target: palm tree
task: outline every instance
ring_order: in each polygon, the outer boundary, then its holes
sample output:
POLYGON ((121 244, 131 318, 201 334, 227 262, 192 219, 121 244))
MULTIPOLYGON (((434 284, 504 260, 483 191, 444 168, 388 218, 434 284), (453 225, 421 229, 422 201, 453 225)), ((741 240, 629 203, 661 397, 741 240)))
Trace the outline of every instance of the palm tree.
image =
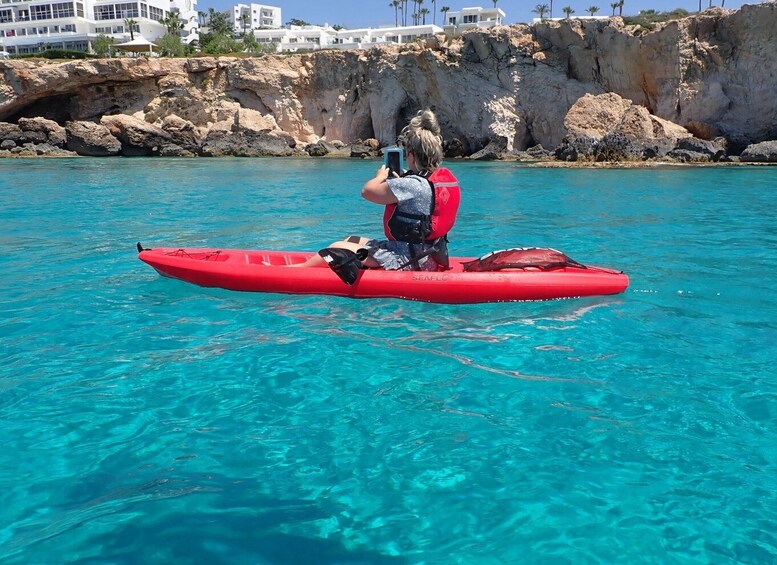
POLYGON ((425 25, 425 21, 426 15, 430 13, 430 10, 426 8, 422 8, 419 12, 419 13, 422 17, 423 21, 423 25, 425 25))
POLYGON ((546 4, 539 4, 535 6, 535 8, 531 11, 534 13, 538 14, 540 19, 540 20, 544 20, 545 15, 548 11, 550 7, 546 4))
MULTIPOLYGON (((432 10, 433 18, 433 25, 436 25, 436 0, 432 0, 432 4, 433 6, 432 10)), ((724 1, 726 0, 722 0, 724 1)))
POLYGON ((618 7, 619 6, 619 2, 614 2, 610 4, 610 5, 612 9, 612 15, 614 18, 615 14, 615 11, 618 7))
POLYGON ((178 35, 180 31, 184 28, 184 23, 180 21, 180 20, 177 14, 168 11, 168 14, 160 20, 161 24, 165 25, 168 34, 178 35))
POLYGON ((447 14, 450 9, 450 7, 446 6, 442 6, 440 10, 440 11, 443 15, 443 20, 442 24, 445 25, 447 22, 447 14))
POLYGON ((619 0, 618 4, 619 12, 619 16, 622 16, 622 12, 624 4, 624 0, 619 0))
POLYGON ((409 0, 401 0, 403 3, 403 17, 402 21, 403 21, 402 25, 405 26, 407 25, 407 16, 408 6, 409 0))
POLYGON ((127 18, 129 19, 124 19, 124 23, 125 25, 129 30, 131 38, 131 40, 134 40, 134 30, 138 23, 137 21, 131 18, 127 18))
POLYGON ((594 16, 596 12, 600 11, 598 6, 591 5, 586 11, 591 15, 589 16, 594 16))
POLYGON ((494 8, 496 8, 497 2, 500 0, 492 0, 494 8))
POLYGON ((401 7, 402 1, 400 0, 393 0, 391 4, 389 6, 394 8, 395 12, 395 27, 398 27, 398 16, 398 12, 400 5, 401 7))
POLYGON ((550 0, 549 9, 549 18, 552 19, 553 17, 553 0, 550 0))
POLYGON ((240 21, 243 27, 243 35, 247 34, 246 33, 246 29, 250 23, 251 18, 249 14, 245 13, 239 17, 239 21, 240 21))
POLYGON ((200 26, 203 26, 205 22, 205 19, 207 15, 207 13, 203 11, 199 11, 197 12, 198 16, 198 22, 200 26))
POLYGON ((563 11, 567 19, 569 19, 572 13, 573 14, 575 12, 571 7, 567 6, 563 8, 562 9, 562 13, 563 11))

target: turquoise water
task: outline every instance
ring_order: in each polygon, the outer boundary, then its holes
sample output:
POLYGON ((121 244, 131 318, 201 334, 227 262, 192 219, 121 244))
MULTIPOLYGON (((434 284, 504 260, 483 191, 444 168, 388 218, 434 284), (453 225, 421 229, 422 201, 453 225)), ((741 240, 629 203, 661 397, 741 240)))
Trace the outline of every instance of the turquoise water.
POLYGON ((0 562, 19 563, 777 563, 777 281, 777 168, 688 168, 645 170, 535 170, 504 163, 456 163, 467 196, 451 243, 456 255, 474 255, 508 246, 531 245, 557 247, 582 262, 621 268, 631 276, 630 290, 620 296, 538 303, 452 306, 397 301, 249 294, 199 288, 161 277, 136 259, 133 244, 314 250, 346 234, 378 235, 381 209, 358 198, 360 185, 378 163, 342 160, 184 160, 118 159, 0 160, 0 438, 0 562))

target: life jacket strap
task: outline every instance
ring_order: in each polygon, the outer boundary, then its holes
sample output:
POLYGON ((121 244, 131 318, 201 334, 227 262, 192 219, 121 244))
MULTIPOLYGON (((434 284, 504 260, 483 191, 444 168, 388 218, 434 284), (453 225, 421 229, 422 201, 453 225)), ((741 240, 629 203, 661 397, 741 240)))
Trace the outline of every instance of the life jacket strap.
POLYGON ((450 270, 447 244, 448 242, 447 234, 435 240, 431 247, 420 253, 416 252, 414 246, 410 244, 410 251, 411 259, 400 266, 397 270, 401 270, 412 264, 414 270, 420 271, 420 260, 430 255, 438 265, 443 267, 443 270, 450 270))

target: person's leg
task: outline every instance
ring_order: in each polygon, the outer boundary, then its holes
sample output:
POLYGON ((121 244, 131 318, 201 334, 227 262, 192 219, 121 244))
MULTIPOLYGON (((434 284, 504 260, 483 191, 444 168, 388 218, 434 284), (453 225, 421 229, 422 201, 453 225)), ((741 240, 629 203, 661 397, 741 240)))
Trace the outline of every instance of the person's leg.
MULTIPOLYGON (((362 248, 370 240, 367 238, 359 238, 352 236, 344 240, 336 241, 326 247, 345 249, 355 252, 362 248)), ((316 253, 303 263, 289 265, 292 267, 308 267, 325 266, 326 263, 322 257, 316 253)), ((370 256, 361 262, 365 267, 374 268, 380 266, 370 256)))

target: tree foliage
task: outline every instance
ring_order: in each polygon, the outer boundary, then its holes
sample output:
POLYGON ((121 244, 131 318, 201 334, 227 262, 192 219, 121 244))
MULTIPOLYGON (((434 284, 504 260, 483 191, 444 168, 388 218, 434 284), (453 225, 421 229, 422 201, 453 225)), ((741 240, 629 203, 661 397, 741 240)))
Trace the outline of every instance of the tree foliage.
POLYGON ((202 34, 200 38, 200 44, 202 52, 214 55, 241 52, 243 49, 243 44, 235 39, 230 35, 224 34, 211 33, 209 34, 202 34))
POLYGON ((652 29, 655 24, 684 18, 689 16, 690 12, 682 8, 678 8, 674 10, 666 12, 662 12, 650 9, 641 11, 638 15, 624 17, 624 23, 631 25, 638 25, 647 30, 652 29))
POLYGON ((92 42, 92 49, 98 57, 107 57, 112 56, 113 46, 115 43, 115 39, 104 34, 99 34, 92 42))
POLYGON ((155 43, 159 49, 160 56, 181 57, 186 54, 186 46, 181 41, 178 33, 168 33, 158 39, 155 43))
POLYGON ((252 30, 247 33, 243 35, 242 40, 245 53, 246 52, 253 55, 259 55, 273 53, 277 52, 277 43, 271 42, 267 43, 257 41, 252 30))
POLYGON ((229 15, 225 12, 219 12, 212 8, 209 8, 208 17, 208 25, 210 33, 216 35, 231 35, 233 32, 233 26, 229 18, 229 15))
POLYGON ((297 18, 293 18, 286 23, 286 26, 298 26, 302 27, 310 25, 312 25, 308 22, 297 18))
POLYGON ((180 19, 177 13, 169 12, 164 18, 162 18, 159 22, 167 28, 167 34, 178 34, 184 27, 184 23, 180 19))
POLYGON ((532 11, 532 12, 537 14, 542 21, 545 17, 545 14, 549 12, 549 6, 546 4, 539 4, 538 3, 532 11))
POLYGON ((134 35, 135 31, 139 31, 139 24, 135 19, 129 18, 123 20, 124 25, 127 27, 130 34, 131 40, 134 40, 134 35))

